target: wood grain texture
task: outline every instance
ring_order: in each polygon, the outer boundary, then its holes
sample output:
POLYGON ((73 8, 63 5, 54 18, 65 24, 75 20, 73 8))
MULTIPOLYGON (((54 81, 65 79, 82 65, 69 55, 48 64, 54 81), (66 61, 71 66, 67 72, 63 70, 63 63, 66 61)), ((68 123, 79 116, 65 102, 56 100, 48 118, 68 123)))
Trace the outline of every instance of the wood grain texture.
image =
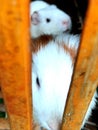
POLYGON ((81 43, 79 53, 77 58, 77 62, 76 64, 72 82, 69 94, 69 96, 65 110, 63 121, 62 130, 80 130, 83 119, 89 104, 94 93, 98 84, 98 12, 98 0, 89 0, 89 7, 87 12, 85 24, 82 35, 81 43))
POLYGON ((10 130, 9 121, 6 119, 0 118, 0 130, 10 130))
POLYGON ((31 130, 32 128, 32 122, 31 115, 32 117, 31 110, 31 50, 30 45, 29 26, 29 0, 11 0, 5 1, 7 0, 1 0, 0 3, 0 10, 1 8, 0 15, 0 85, 2 90, 5 103, 8 114, 9 117, 11 130, 31 130))

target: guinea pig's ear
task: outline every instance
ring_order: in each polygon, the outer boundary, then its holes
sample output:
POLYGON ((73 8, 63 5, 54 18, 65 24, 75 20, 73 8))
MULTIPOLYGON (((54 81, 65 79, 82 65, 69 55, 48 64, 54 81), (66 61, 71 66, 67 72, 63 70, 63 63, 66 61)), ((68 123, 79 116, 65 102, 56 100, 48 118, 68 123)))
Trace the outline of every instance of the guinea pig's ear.
POLYGON ((37 25, 41 22, 40 21, 39 15, 37 11, 33 12, 33 14, 31 16, 31 23, 35 25, 37 25))
POLYGON ((55 5, 50 5, 50 7, 48 8, 52 9, 56 9, 58 7, 55 5))

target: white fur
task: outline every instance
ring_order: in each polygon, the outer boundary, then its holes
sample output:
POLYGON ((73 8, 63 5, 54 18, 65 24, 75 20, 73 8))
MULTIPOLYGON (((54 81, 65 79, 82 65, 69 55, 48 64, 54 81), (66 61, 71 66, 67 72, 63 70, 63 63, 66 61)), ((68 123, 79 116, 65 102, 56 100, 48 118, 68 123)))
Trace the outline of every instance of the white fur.
POLYGON ((36 38, 40 36, 45 34, 49 35, 53 35, 54 36, 59 34, 65 31, 70 30, 71 30, 71 19, 69 15, 68 15, 64 12, 59 9, 54 5, 47 5, 47 4, 43 2, 43 3, 43 7, 42 4, 42 3, 41 3, 40 2, 42 2, 42 1, 40 1, 39 0, 39 4, 38 5, 38 0, 37 2, 37 6, 35 3, 31 2, 30 9, 30 17, 34 17, 33 16, 36 10, 37 15, 35 19, 37 19, 37 21, 39 21, 36 25, 34 24, 33 23, 31 19, 31 28, 30 26, 31 36, 32 38, 36 38), (51 20, 50 22, 46 22, 46 20, 47 18, 51 20), (40 7, 40 5, 41 4, 41 5, 40 7))
MULTIPOLYGON (((33 84, 32 83, 33 89, 33 109, 34 119, 36 123, 45 128, 48 130, 57 130, 59 129, 58 124, 59 126, 61 122, 64 109, 64 107, 66 103, 67 96, 70 84, 73 71, 73 67, 72 60, 69 53, 66 53, 62 46, 58 45, 57 41, 51 41, 44 47, 40 49, 37 53, 33 55, 33 72, 32 76, 33 84), (39 87, 36 81, 37 77, 38 77, 40 84, 40 86, 39 87)), ((75 45, 79 45, 79 41, 77 36, 70 35, 70 37, 63 38, 63 41, 65 38, 65 42, 67 39, 68 38, 69 40, 68 39, 69 44, 65 43, 67 42, 61 44, 71 45, 75 47, 75 45), (78 40, 78 44, 77 42, 78 40)))
MULTIPOLYGON (((33 104, 33 109, 34 119, 35 123, 36 123, 48 130, 59 130, 59 126, 61 123, 65 104, 66 106, 66 101, 70 84, 74 65, 72 64, 72 60, 69 54, 65 52, 61 45, 64 44, 66 44, 69 48, 72 47, 78 49, 80 36, 76 35, 72 35, 68 34, 69 35, 61 35, 56 38, 55 41, 53 41, 49 42, 46 46, 40 49, 37 53, 33 55, 33 68, 32 77, 33 85, 32 83, 33 89, 32 90, 33 96, 33 100, 32 98, 33 104), (39 87, 36 81, 37 77, 38 77, 40 85, 39 87), (59 45, 58 46, 58 41, 62 43, 59 45)), ((96 97, 98 97, 96 93, 95 93, 89 107, 84 119, 83 123, 81 128, 83 128, 84 124, 91 114, 92 109, 95 107, 95 103, 96 97)))
POLYGON ((33 12, 36 11, 37 11, 50 5, 44 1, 40 0, 37 0, 30 3, 30 14, 31 16, 33 12))
POLYGON ((55 42, 62 44, 64 44, 68 46, 70 48, 75 48, 77 50, 79 46, 80 39, 80 35, 76 34, 78 35, 75 35, 71 34, 71 35, 68 33, 65 34, 64 32, 63 34, 61 34, 56 37, 55 38, 55 42))

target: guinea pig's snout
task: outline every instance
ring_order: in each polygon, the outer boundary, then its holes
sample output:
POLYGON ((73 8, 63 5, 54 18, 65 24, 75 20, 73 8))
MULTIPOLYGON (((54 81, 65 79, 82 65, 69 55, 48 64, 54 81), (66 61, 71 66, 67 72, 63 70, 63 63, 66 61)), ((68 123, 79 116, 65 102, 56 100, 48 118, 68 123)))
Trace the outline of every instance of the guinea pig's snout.
POLYGON ((64 20, 63 19, 62 24, 65 28, 70 29, 71 25, 71 22, 69 18, 68 20, 64 20))
POLYGON ((68 19, 67 21, 65 20, 61 23, 64 25, 68 25, 69 23, 68 19))

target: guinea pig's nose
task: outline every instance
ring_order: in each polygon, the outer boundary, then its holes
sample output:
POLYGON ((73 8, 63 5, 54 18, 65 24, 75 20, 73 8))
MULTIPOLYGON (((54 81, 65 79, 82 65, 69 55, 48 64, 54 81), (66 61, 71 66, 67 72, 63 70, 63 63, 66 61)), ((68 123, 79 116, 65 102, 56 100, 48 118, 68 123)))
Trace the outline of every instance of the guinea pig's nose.
POLYGON ((65 25, 69 25, 70 21, 69 20, 65 20, 61 22, 63 23, 61 24, 65 25))
POLYGON ((71 24, 71 20, 69 19, 67 20, 63 20, 62 23, 63 27, 68 30, 71 30, 72 25, 71 24))

